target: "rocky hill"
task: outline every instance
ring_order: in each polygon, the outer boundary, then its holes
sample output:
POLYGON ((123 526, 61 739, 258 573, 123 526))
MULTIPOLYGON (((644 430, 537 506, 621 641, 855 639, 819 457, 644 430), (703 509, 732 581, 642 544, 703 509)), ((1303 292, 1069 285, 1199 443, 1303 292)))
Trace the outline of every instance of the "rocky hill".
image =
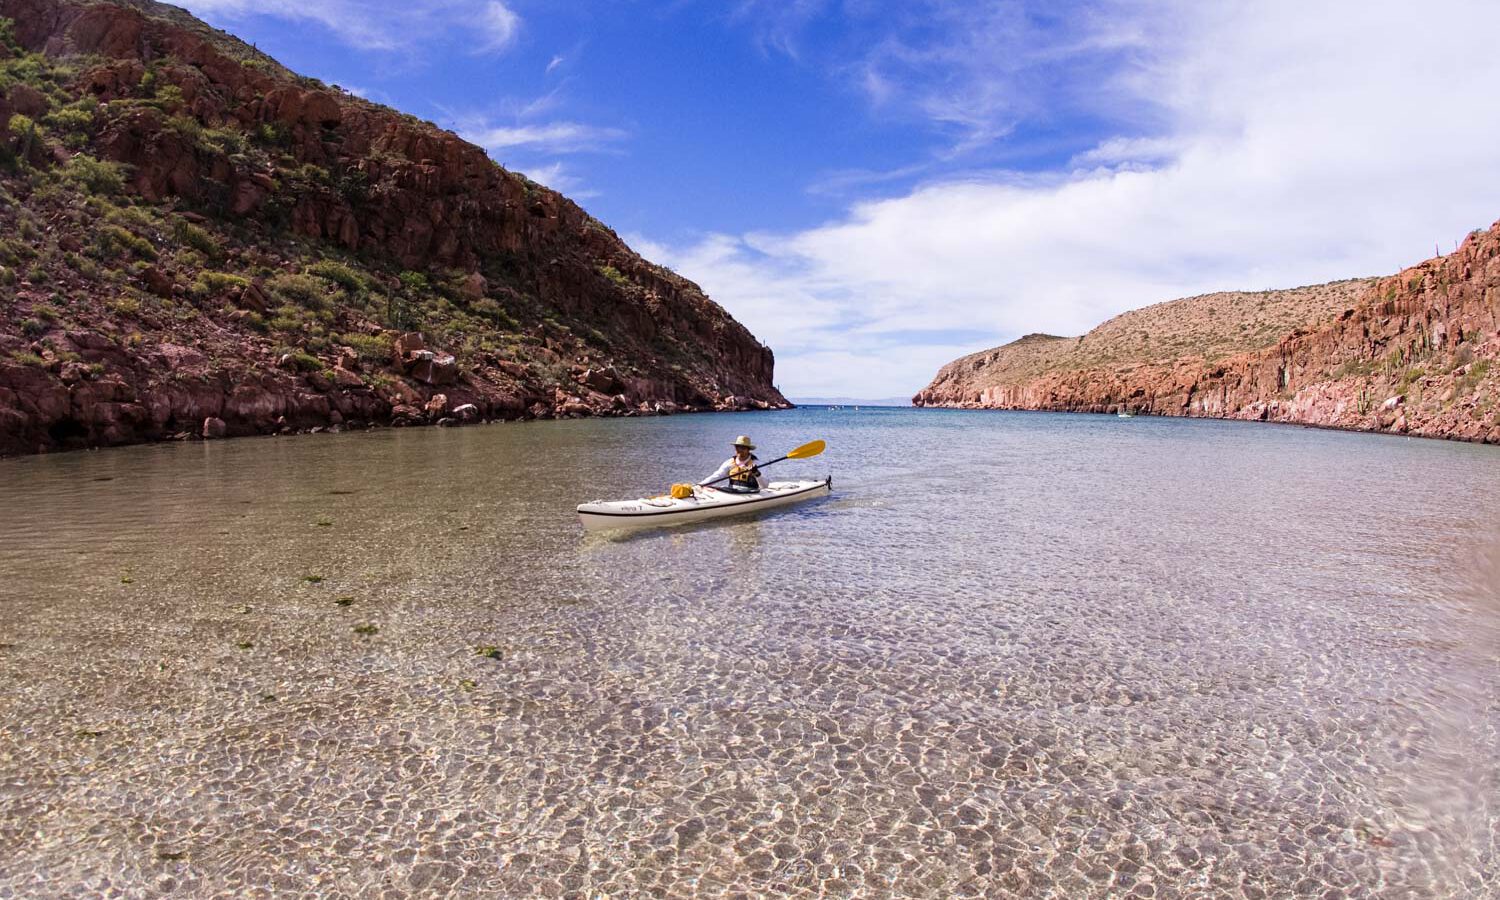
POLYGON ((1154 414, 1266 420, 1500 443, 1500 372, 1490 365, 1500 353, 1500 226, 1472 233, 1453 254, 1433 259, 1389 278, 1348 281, 1285 291, 1212 294, 1157 305, 1118 316, 1078 339, 1033 334, 1006 346, 968 356, 947 365, 913 401, 918 406, 1108 412, 1124 409, 1154 414))
POLYGON ((773 384, 773 354, 689 281, 636 255, 610 230, 569 200, 491 162, 482 150, 435 126, 292 73, 269 58, 176 8, 145 0, 0 0, 0 454, 126 443, 172 437, 235 435, 329 427, 786 406, 773 384))
POLYGON ((1230 355, 1271 346, 1291 330, 1312 328, 1353 304, 1374 279, 1359 279, 1284 290, 1214 293, 1160 303, 1118 315, 1078 338, 1032 333, 1006 345, 966 356, 944 367, 922 396, 949 404, 990 404, 1050 373, 1103 370, 1125 373, 1144 366, 1169 366, 1180 360, 1218 361, 1230 355))

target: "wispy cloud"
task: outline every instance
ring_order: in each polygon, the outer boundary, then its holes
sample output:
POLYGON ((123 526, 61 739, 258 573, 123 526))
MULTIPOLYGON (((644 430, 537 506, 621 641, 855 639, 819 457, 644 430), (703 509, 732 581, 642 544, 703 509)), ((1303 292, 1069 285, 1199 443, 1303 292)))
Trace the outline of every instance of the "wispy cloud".
POLYGON ((479 18, 479 30, 485 37, 476 49, 480 52, 494 52, 506 49, 515 41, 521 25, 520 17, 499 0, 489 0, 479 18))
POLYGON ((925 122, 943 140, 934 152, 939 159, 959 159, 992 147, 1011 134, 1019 122, 1087 115, 1111 121, 1124 109, 1136 117, 1146 112, 1138 96, 1127 107, 1118 104, 1111 82, 1149 48, 1166 17, 1142 15, 1164 5, 1160 2, 1132 3, 1125 0, 1077 0, 1061 12, 1054 0, 1005 0, 999 3, 970 0, 916 0, 901 4, 815 0, 744 0, 733 8, 732 21, 748 24, 758 45, 829 72, 866 100, 877 116, 925 122))
POLYGON ((1174 136, 1132 137, 1109 138, 1071 158, 1071 164, 1076 167, 1100 167, 1156 165, 1176 159, 1187 147, 1186 141, 1174 136))
POLYGON ((461 135, 495 153, 518 148, 548 153, 600 152, 610 150, 629 134, 620 129, 566 121, 555 121, 537 124, 485 125, 463 128, 461 135))
POLYGON ((515 44, 523 20, 501 0, 403 0, 399 5, 376 0, 187 0, 177 2, 198 15, 234 18, 265 16, 322 26, 345 43, 363 49, 388 51, 412 49, 428 41, 447 37, 469 40, 475 53, 499 53, 515 44))
POLYGON ((497 106, 511 108, 503 114, 463 114, 447 111, 456 123, 455 130, 464 138, 485 148, 493 158, 513 170, 522 172, 534 180, 578 200, 598 196, 598 190, 586 183, 566 160, 579 154, 618 153, 630 134, 624 129, 561 119, 542 118, 565 103, 560 85, 541 97, 525 101, 500 102, 497 106))
POLYGON ((763 51, 781 53, 793 58, 799 58, 803 31, 809 23, 827 14, 831 5, 829 0, 740 0, 730 6, 730 16, 732 20, 753 26, 756 39, 763 51))
MULTIPOLYGON (((1075 334, 1126 308, 1212 290, 1269 288, 1395 271, 1500 215, 1500 120, 1490 86, 1500 80, 1500 61, 1489 38, 1500 28, 1500 6, 1442 0, 1419 9, 1402 2, 1268 0, 1253 4, 1147 3, 1123 20, 1117 7, 1098 41, 1032 51, 1057 61, 1023 78, 1069 82, 1079 69, 1093 73, 1097 94, 1122 104, 1116 130, 1048 171, 1021 173, 1001 170, 935 178, 893 197, 856 203, 826 225, 782 234, 716 235, 679 246, 643 246, 703 287, 778 351, 778 382, 801 395, 881 396, 913 393, 949 358, 1033 331, 1075 334)), ((954 98, 977 98, 956 107, 986 112, 975 121, 1004 122, 1007 94, 967 83, 973 69, 953 59, 954 98)), ((917 44, 912 49, 921 64, 953 54, 917 44)), ((1000 27, 993 54, 1011 46, 1000 27)))
POLYGON ((567 164, 561 161, 555 161, 544 165, 523 167, 517 170, 533 180, 563 194, 576 201, 593 198, 601 195, 598 190, 588 187, 584 181, 570 170, 567 164))

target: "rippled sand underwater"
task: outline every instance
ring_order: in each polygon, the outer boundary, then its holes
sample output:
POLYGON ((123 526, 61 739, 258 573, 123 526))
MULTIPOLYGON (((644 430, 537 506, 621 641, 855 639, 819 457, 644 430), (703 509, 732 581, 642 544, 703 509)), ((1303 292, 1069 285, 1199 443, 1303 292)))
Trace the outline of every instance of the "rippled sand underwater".
POLYGON ((1480 897, 1500 895, 1500 452, 1490 448, 1242 424, 1026 414, 807 410, 785 413, 535 424, 163 446, 0 462, 0 896, 345 896, 1480 897), (636 495, 712 471, 734 435, 749 431, 767 451, 825 437, 828 455, 780 467, 782 476, 835 474, 835 496, 756 518, 673 530, 585 539, 571 511, 578 501, 636 495))

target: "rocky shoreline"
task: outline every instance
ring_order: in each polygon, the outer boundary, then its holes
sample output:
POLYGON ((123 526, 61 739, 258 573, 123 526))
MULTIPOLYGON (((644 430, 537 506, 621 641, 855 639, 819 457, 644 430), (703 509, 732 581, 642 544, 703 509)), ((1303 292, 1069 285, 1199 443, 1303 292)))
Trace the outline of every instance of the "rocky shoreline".
POLYGON ((1491 364, 1500 354, 1500 225, 1470 234, 1454 253, 1425 262, 1368 286, 1355 303, 1317 327, 1294 330, 1271 346, 1218 359, 1189 356, 1136 360, 1098 368, 1064 368, 1012 378, 993 374, 1004 347, 950 363, 913 401, 916 406, 1108 413, 1125 410, 1146 414, 1264 421, 1500 444, 1500 370, 1491 364))
POLYGON ((571 388, 514 392, 460 370, 453 355, 429 349, 419 332, 396 337, 390 365, 372 364, 345 347, 331 367, 298 373, 298 359, 286 354, 271 371, 228 371, 210 364, 208 356, 194 347, 164 343, 144 353, 133 352, 100 333, 67 330, 28 345, 0 334, 0 457, 161 441, 332 431, 387 426, 452 426, 483 422, 569 418, 654 416, 696 412, 787 409, 793 404, 732 395, 703 403, 680 403, 659 391, 651 380, 624 377, 612 367, 575 365, 569 369, 571 388), (35 364, 3 359, 7 351, 37 355, 35 364))

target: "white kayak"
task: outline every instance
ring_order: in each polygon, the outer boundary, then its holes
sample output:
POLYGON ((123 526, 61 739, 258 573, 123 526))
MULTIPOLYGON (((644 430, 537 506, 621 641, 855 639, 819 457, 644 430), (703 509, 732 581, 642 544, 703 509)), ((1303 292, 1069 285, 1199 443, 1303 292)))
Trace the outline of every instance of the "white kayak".
POLYGON ((622 501, 598 501, 578 505, 577 511, 585 531, 665 526, 692 523, 725 516, 751 513, 829 495, 831 491, 831 476, 820 480, 771 482, 764 490, 752 493, 737 493, 696 487, 692 498, 674 499, 668 496, 622 501))

